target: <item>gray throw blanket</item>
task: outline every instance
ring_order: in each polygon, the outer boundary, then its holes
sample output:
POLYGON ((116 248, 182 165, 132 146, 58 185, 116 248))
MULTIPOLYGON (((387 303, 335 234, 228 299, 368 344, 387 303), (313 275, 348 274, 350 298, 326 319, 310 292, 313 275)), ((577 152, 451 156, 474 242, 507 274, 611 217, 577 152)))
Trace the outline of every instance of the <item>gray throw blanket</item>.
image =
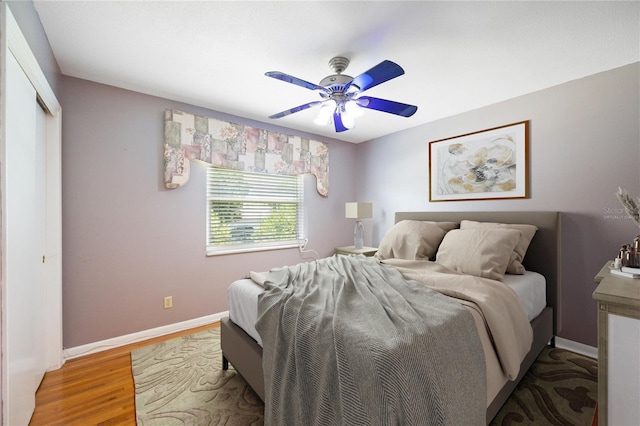
POLYGON ((272 270, 264 284, 265 292, 259 297, 257 329, 263 341, 263 367, 265 378, 265 424, 273 425, 484 425, 486 409, 486 379, 484 355, 472 315, 460 304, 415 281, 407 281, 395 268, 381 265, 372 257, 334 256, 316 261, 272 270))

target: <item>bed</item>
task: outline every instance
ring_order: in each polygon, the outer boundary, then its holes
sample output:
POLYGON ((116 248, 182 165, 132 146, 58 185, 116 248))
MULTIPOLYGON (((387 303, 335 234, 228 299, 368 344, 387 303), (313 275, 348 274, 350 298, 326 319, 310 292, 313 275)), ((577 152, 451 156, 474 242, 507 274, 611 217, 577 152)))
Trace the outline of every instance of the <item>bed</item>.
MULTIPOLYGON (((395 216, 396 224, 405 221, 453 222, 459 224, 465 221, 486 222, 506 224, 529 224, 538 228, 528 247, 522 263, 526 271, 536 273, 543 277, 543 296, 546 301, 541 307, 529 309, 527 314, 533 331, 531 347, 522 360, 517 376, 513 380, 499 379, 493 380, 493 388, 488 395, 486 407, 486 422, 489 423, 497 413, 544 347, 549 344, 553 346, 553 340, 559 328, 560 287, 560 214, 556 212, 398 212, 395 216)), ((251 324, 255 319, 254 314, 238 310, 230 304, 230 317, 221 320, 221 341, 223 356, 223 368, 227 368, 230 362, 261 398, 265 399, 265 387, 263 369, 263 350, 259 342, 259 335, 244 330, 238 323, 251 324)), ((256 297, 261 289, 253 288, 254 295, 248 297, 256 297)), ((251 289, 250 283, 244 282, 244 289, 251 289)), ((508 273, 506 282, 511 278, 508 273)))

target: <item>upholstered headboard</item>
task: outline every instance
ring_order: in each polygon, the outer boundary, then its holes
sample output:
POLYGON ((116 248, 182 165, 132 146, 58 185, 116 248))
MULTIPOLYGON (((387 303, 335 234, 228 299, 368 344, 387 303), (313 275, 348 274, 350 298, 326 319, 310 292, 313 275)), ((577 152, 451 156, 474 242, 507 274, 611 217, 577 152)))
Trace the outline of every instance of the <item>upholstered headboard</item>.
POLYGON ((396 212, 395 217, 396 223, 402 220, 443 221, 460 222, 464 219, 483 222, 492 222, 516 224, 531 224, 539 227, 527 251, 523 264, 527 270, 538 272, 546 278, 547 305, 553 307, 554 313, 554 335, 558 335, 561 326, 560 322, 561 296, 561 251, 560 212, 396 212))

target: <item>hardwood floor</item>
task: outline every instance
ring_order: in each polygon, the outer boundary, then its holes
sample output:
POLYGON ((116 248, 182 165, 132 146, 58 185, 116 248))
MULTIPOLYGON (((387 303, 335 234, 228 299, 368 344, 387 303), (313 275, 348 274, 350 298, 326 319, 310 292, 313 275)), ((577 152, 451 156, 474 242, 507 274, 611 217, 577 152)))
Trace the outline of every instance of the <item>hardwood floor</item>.
POLYGON ((219 323, 212 324, 136 343, 67 361, 61 369, 46 373, 44 378, 36 394, 36 407, 30 423, 31 426, 76 425, 135 425, 134 385, 131 369, 130 353, 133 349, 214 327, 218 327, 219 323))

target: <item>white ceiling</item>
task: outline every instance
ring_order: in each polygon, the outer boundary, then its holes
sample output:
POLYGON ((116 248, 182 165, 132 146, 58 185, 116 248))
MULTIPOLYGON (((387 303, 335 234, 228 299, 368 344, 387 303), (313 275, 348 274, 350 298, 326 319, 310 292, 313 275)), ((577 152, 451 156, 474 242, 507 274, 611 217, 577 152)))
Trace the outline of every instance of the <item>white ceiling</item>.
POLYGON ((604 1, 535 2, 353 1, 33 1, 63 74, 149 94, 306 132, 357 143, 426 123, 640 60, 640 2, 604 1), (409 119, 368 109, 352 130, 337 134, 331 125, 322 127, 313 124, 318 109, 306 110, 275 121, 267 116, 320 98, 315 92, 264 76, 265 71, 278 70, 314 83, 332 73, 327 61, 338 54, 352 60, 345 73, 354 77, 388 58, 402 66, 406 74, 366 91, 367 95, 418 105, 418 112, 409 119))

